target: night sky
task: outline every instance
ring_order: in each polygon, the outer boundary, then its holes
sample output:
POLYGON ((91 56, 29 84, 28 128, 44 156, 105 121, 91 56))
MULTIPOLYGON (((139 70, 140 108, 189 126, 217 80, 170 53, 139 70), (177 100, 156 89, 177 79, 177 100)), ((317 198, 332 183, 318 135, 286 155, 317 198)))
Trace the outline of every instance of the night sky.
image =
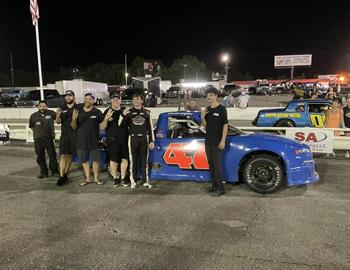
MULTIPOLYGON (((350 13, 344 2, 332 2, 325 4, 311 0, 308 4, 296 1, 283 1, 279 4, 245 1, 241 4, 234 2, 230 5, 215 0, 212 5, 197 4, 197 7, 189 6, 189 2, 166 1, 164 5, 150 1, 140 4, 135 1, 128 1, 123 5, 118 1, 69 1, 65 0, 55 1, 39 0, 40 16, 39 22, 42 52, 43 70, 56 71, 60 67, 84 66, 98 62, 113 63, 123 63, 125 52, 130 60, 137 55, 152 59, 161 59, 169 66, 175 58, 188 54, 194 55, 206 63, 209 70, 216 70, 223 66, 219 58, 222 51, 231 53, 230 72, 248 72, 256 77, 275 76, 282 73, 289 74, 288 70, 273 70, 273 55, 278 54, 300 54, 309 53, 313 54, 313 66, 309 68, 300 68, 296 70, 297 75, 303 72, 307 74, 328 74, 350 69, 350 13)), ((4 0, 1 5, 0 14, 0 72, 7 72, 9 68, 9 53, 14 52, 15 67, 31 71, 36 71, 35 34, 29 11, 29 0, 4 0)))

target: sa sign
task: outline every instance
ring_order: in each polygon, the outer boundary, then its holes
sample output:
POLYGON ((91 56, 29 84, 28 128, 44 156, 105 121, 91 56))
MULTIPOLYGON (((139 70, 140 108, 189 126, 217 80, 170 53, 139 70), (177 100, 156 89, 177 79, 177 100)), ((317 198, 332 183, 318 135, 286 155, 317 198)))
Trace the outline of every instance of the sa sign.
POLYGON ((291 139, 295 140, 301 143, 307 144, 310 148, 312 152, 319 153, 332 153, 333 151, 333 140, 334 132, 332 131, 316 129, 308 129, 304 128, 306 129, 288 129, 286 133, 286 136, 291 139))

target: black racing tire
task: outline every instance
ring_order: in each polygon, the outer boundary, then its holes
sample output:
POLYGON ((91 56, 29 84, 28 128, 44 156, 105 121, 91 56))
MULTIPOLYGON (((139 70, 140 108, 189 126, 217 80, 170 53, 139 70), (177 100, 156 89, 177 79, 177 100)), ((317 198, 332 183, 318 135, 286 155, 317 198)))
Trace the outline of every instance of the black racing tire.
POLYGON ((284 170, 282 165, 280 161, 275 157, 271 155, 265 154, 259 154, 250 158, 244 163, 242 171, 242 176, 244 183, 246 183, 249 188, 258 193, 267 194, 275 192, 283 185, 284 181, 284 170))
MULTIPOLYGON (((295 123, 293 121, 286 119, 282 119, 284 120, 280 120, 273 126, 278 127, 295 127, 295 123)), ((281 135, 285 135, 285 131, 283 130, 277 130, 277 133, 281 135)))

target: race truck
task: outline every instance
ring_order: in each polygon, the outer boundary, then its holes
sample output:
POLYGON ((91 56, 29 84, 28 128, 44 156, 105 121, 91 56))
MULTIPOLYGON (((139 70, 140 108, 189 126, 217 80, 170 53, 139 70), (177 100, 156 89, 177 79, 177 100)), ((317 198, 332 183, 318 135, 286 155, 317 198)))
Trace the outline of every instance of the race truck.
MULTIPOLYGON (((277 135, 245 133, 229 124, 229 130, 222 156, 223 180, 228 183, 232 183, 241 181, 254 191, 260 193, 273 193, 285 184, 291 186, 317 182, 319 180, 312 154, 308 146, 277 135)), ((171 112, 160 114, 155 129, 155 149, 150 151, 149 160, 150 165, 149 176, 151 180, 168 180, 177 181, 181 180, 198 181, 210 181, 209 167, 205 151, 205 130, 201 125, 200 112, 171 112)))
POLYGON ((252 123, 254 126, 265 127, 313 127, 322 128, 325 123, 325 113, 327 109, 331 106, 331 101, 327 99, 321 99, 315 100, 307 99, 303 100, 299 99, 290 101, 288 105, 284 108, 280 109, 270 109, 260 110, 255 118, 252 123))

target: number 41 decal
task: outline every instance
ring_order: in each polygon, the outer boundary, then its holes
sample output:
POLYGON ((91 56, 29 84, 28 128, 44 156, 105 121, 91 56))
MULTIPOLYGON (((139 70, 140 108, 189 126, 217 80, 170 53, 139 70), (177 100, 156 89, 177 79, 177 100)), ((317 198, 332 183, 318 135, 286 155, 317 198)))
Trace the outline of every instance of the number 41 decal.
POLYGON ((187 169, 208 170, 209 168, 208 162, 206 156, 205 147, 203 143, 198 143, 195 148, 196 149, 191 149, 191 143, 171 143, 164 154, 163 158, 166 164, 171 165, 177 165, 181 169, 187 169))

